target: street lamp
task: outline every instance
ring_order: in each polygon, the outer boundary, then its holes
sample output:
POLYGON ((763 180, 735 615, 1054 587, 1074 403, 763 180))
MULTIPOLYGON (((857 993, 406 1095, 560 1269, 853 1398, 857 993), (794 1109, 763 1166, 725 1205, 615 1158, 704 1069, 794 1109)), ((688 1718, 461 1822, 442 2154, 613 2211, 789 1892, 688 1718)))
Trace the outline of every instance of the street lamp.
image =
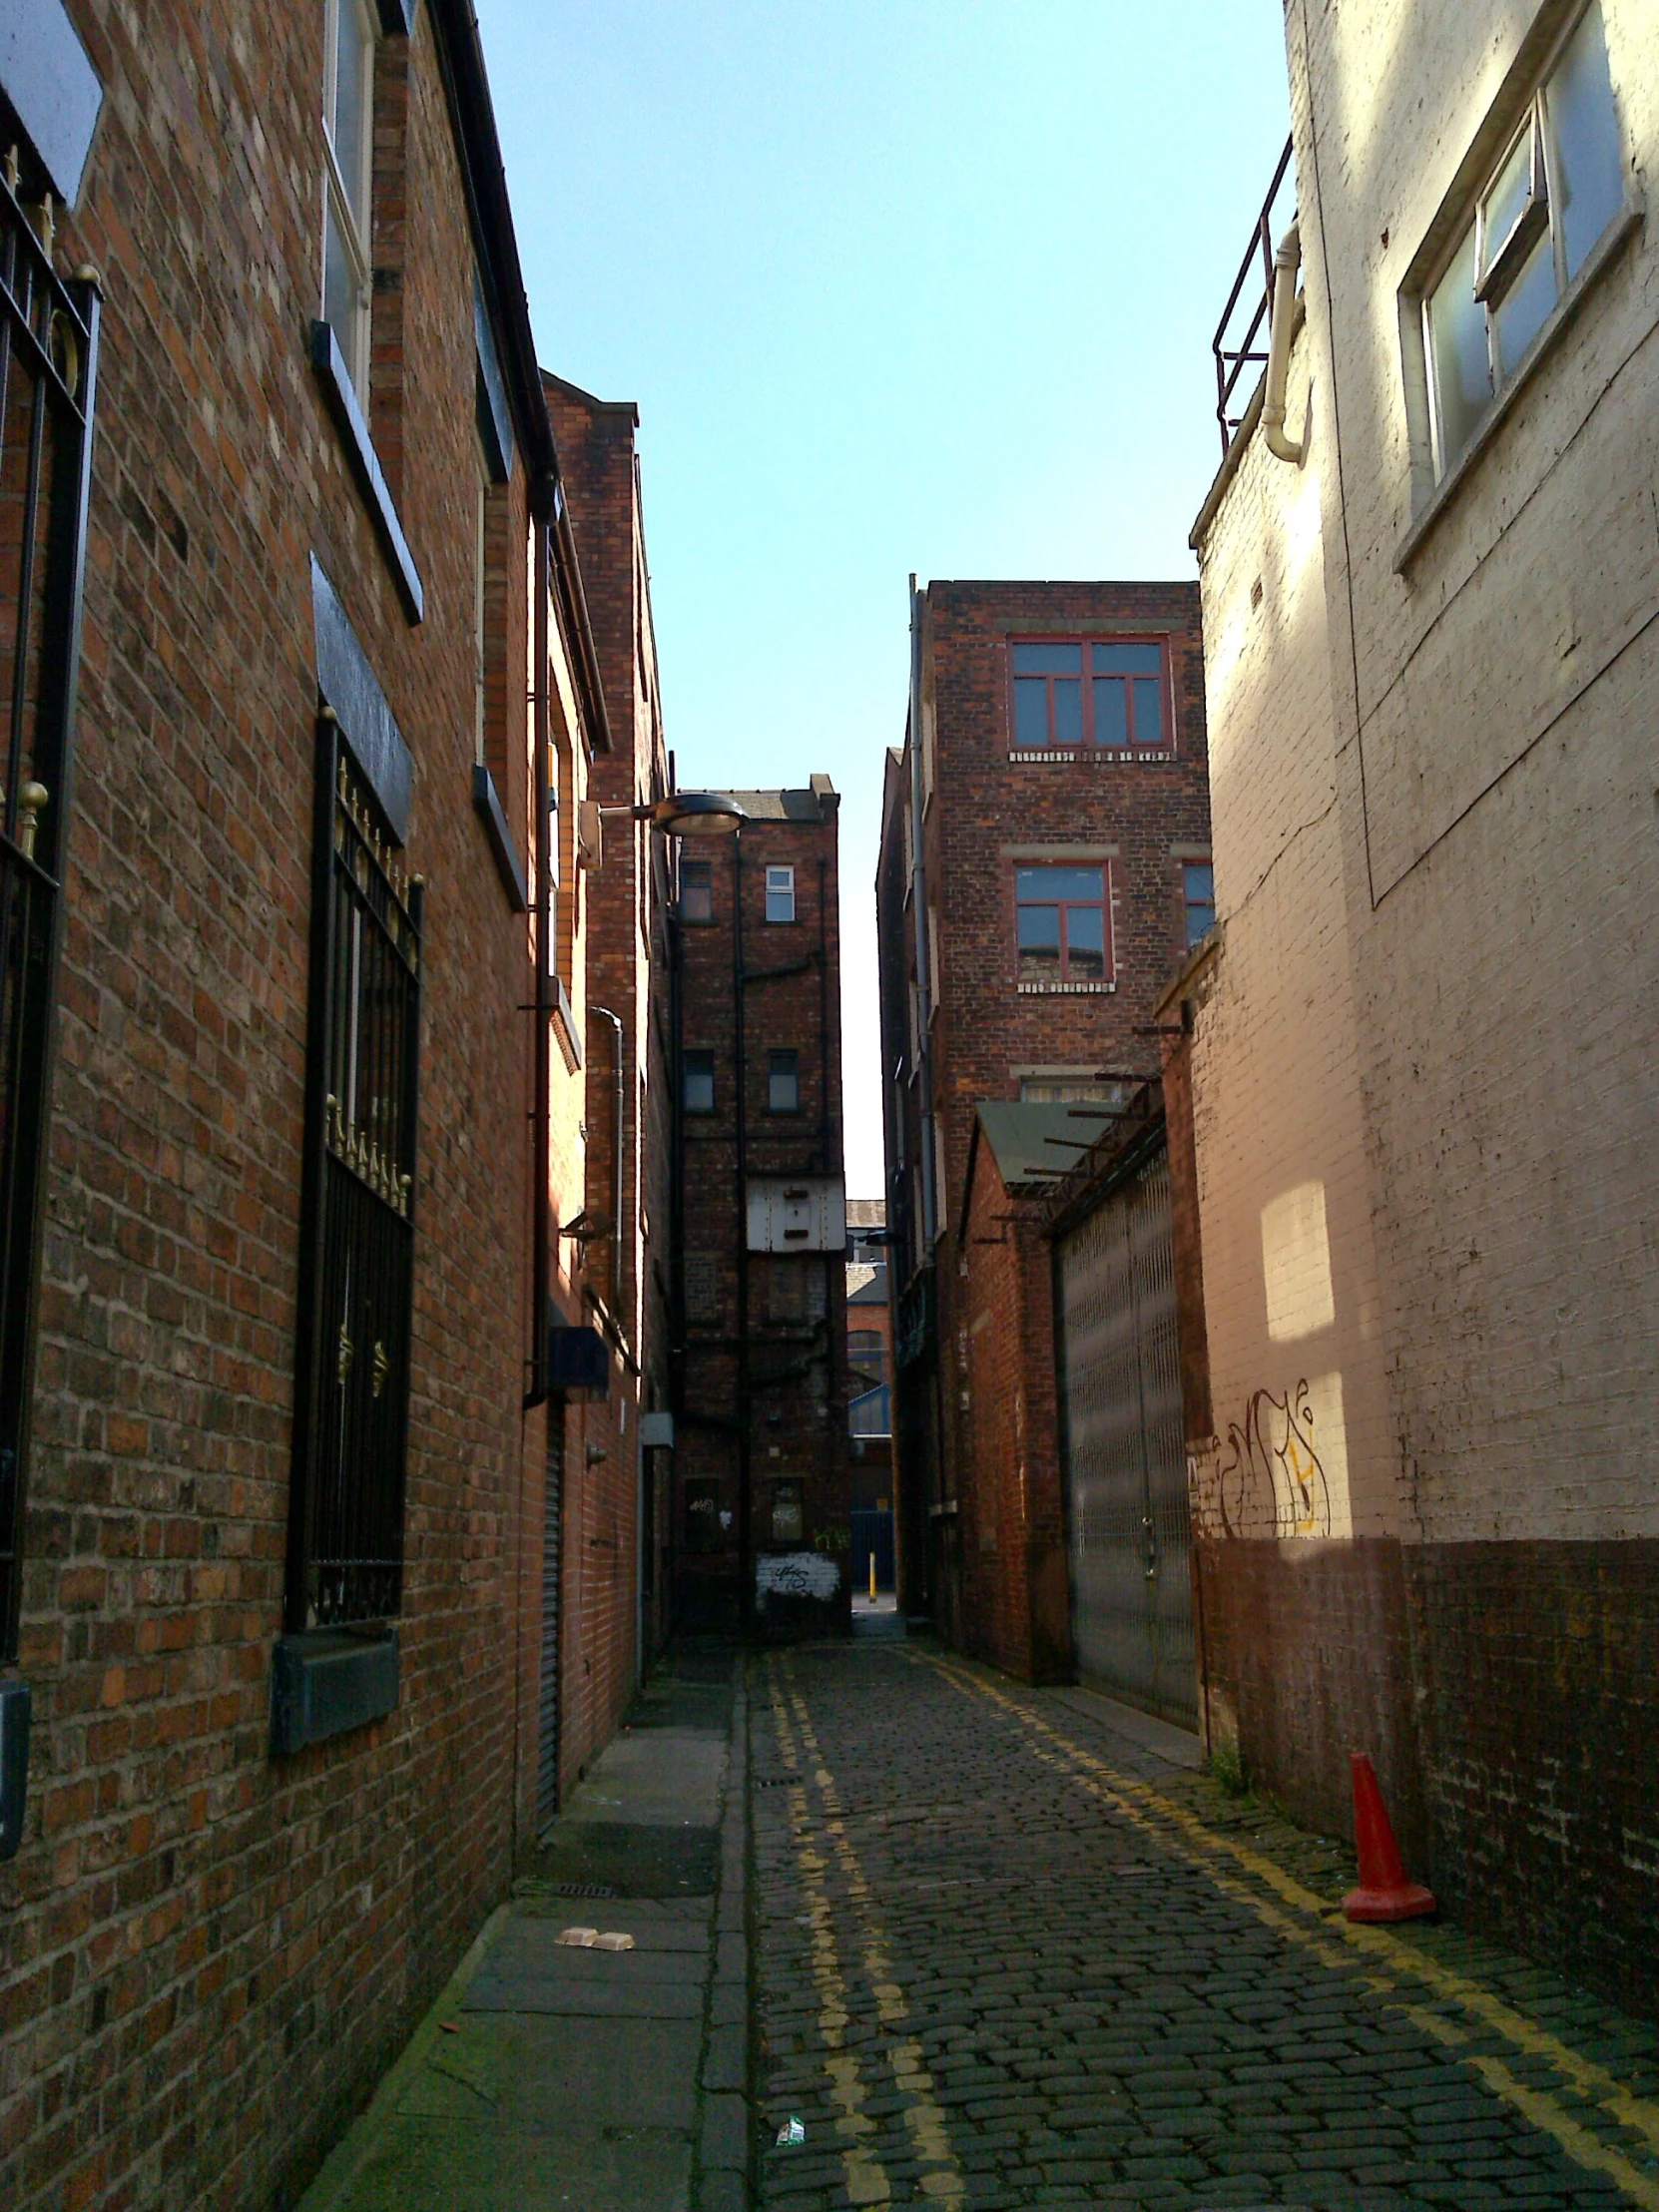
POLYGON ((728 795, 710 792, 675 792, 655 801, 635 806, 600 806, 600 817, 619 816, 650 823, 652 827, 667 833, 684 836, 732 833, 750 818, 740 803, 728 795))

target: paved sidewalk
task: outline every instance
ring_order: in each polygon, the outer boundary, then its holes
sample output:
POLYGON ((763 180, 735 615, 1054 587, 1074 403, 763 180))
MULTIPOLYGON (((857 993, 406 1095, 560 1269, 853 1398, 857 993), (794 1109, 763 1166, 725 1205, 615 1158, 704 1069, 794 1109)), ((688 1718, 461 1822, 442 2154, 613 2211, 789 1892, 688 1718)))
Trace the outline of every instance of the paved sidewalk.
POLYGON ((1354 1876, 1345 1853, 1193 1770, 1191 1741, 1080 1692, 1029 1692, 919 1641, 807 1649, 754 1662, 750 1676, 763 2204, 773 2212, 923 2202, 970 2211, 1300 2207, 1332 2212, 1527 2207, 1539 2212, 1659 2211, 1659 2054, 1654 2033, 1539 1968, 1447 1928, 1354 1929, 1338 1903, 1354 1876), (794 2117, 803 2139, 779 2148, 775 2134, 794 2117))
POLYGON ((674 1650, 561 1818, 508 1906, 495 1916, 377 2093, 302 2201, 300 2212, 739 2212, 749 2204, 748 1953, 744 1926, 746 1714, 738 1667, 730 1651, 674 1650), (573 1925, 632 1936, 630 1950, 576 1947, 557 1940, 573 1925))

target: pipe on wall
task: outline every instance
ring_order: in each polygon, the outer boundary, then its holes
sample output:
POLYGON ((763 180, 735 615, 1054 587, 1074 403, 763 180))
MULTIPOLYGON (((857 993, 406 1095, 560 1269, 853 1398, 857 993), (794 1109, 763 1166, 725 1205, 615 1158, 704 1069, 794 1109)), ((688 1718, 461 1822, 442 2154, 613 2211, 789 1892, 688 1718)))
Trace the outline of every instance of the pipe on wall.
POLYGON ((623 1142, 625 1083, 623 1022, 617 1013, 603 1005, 593 1005, 591 1011, 611 1024, 613 1035, 613 1128, 611 1194, 612 1206, 611 1301, 612 1317, 626 1341, 629 1333, 623 1329, 621 1310, 623 1274, 622 1239, 624 1185, 623 1142))
POLYGON ((1287 388, 1298 279, 1302 259, 1299 222, 1293 222, 1276 255, 1268 368, 1261 421, 1264 439, 1272 455, 1288 463, 1300 466, 1305 456, 1307 442, 1290 439, 1285 430, 1287 388))

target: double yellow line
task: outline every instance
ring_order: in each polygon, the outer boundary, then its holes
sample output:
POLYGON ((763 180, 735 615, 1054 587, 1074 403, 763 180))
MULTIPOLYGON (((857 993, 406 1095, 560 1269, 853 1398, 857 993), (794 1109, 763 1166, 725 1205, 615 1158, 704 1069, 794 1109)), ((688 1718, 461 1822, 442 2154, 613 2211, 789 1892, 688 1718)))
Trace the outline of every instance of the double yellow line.
POLYGON ((1525 2085, 1503 2060, 1471 2049, 1475 2030, 1412 1999, 1408 1984, 1459 2011, 1478 2028, 1497 2033, 1521 2057, 1546 2064, 1565 2086, 1659 2151, 1659 2105, 1635 2095, 1606 2068, 1586 2058, 1477 1982, 1434 1960, 1382 1928, 1329 1920, 1330 1905, 1248 1844, 1208 1828, 1196 1815, 1146 1784, 1121 1775, 973 1670, 929 1654, 905 1653, 911 1664, 928 1668, 960 1692, 996 1707, 1031 1738, 1030 1750, 1249 1909, 1257 1918, 1328 1966, 1350 1971, 1356 1951, 1367 1961, 1366 1986, 1438 2042, 1465 2052, 1464 2060, 1496 2095, 1557 2142, 1570 2159, 1610 2179, 1632 2203, 1659 2212, 1659 2179, 1580 2124, 1552 2092, 1525 2085), (1227 1870, 1230 1860, 1249 1880, 1227 1870))
MULTIPOLYGON (((854 2205, 884 2205, 893 2201, 890 2179, 875 2142, 876 2125, 865 2108, 869 2096, 858 2051, 846 2047, 849 1973, 839 1948, 826 1880, 830 1864, 819 1850, 804 1790, 791 1792, 790 1825, 811 1936, 812 1971, 819 1998, 818 2018, 848 2197, 854 2205)), ((879 2024, 891 2032, 906 2016, 908 2007, 860 1861, 850 1840, 835 1781, 825 1759, 791 1662, 774 1657, 768 1663, 768 1690, 780 1755, 787 1772, 811 1780, 822 1807, 822 1831, 843 1880, 856 1929, 856 1946, 879 2024)), ((950 2146, 948 2128, 921 2045, 913 2036, 889 2041, 886 2056, 916 2160, 920 2192, 949 2212, 965 2212, 966 2187, 950 2146)))

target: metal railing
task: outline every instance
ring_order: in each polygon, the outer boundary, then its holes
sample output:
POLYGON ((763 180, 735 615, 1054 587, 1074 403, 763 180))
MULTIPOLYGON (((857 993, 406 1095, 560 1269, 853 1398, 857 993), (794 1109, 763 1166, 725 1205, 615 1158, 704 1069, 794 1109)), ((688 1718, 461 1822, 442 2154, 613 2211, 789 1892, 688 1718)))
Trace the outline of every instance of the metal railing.
POLYGON ((33 211, 21 203, 15 150, 0 182, 0 1660, 16 1656, 39 1261, 41 1197, 48 1122, 62 879, 66 852, 99 314, 98 292, 90 276, 66 284, 52 270, 52 203, 33 211))
POLYGON ((1288 139, 1212 342, 1217 384, 1217 414, 1224 458, 1243 420, 1259 379, 1249 371, 1266 371, 1274 281, 1275 237, 1286 231, 1297 213, 1292 142, 1288 139), (1253 285, 1259 271, 1261 283, 1259 294, 1253 285))
POLYGON ((308 1175, 290 1569, 289 1629, 384 1619, 399 1610, 412 1299, 412 1238, 422 887, 407 876, 331 717, 318 730, 318 850, 315 887, 319 940, 313 949, 313 1019, 307 1102, 312 1149, 308 1175))

